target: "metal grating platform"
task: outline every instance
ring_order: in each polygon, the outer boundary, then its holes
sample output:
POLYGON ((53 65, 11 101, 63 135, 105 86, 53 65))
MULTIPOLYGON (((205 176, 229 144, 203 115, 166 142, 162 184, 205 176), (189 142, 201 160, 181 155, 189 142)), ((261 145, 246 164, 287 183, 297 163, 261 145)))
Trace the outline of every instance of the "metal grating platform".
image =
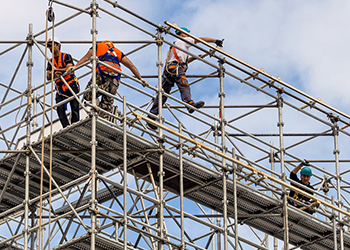
MULTIPOLYGON (((90 161, 91 119, 87 118, 53 135, 53 167, 54 177, 61 186, 87 174, 90 170, 90 161)), ((283 240, 283 217, 281 216, 282 206, 279 200, 264 195, 239 182, 237 186, 238 206, 239 211, 238 217, 244 218, 244 223, 283 240), (247 215, 264 215, 257 217, 247 218, 247 215)), ((218 212, 222 212, 222 181, 219 172, 187 159, 184 163, 184 189, 186 197, 218 212)), ((329 223, 317 221, 307 214, 293 207, 289 207, 289 223, 290 243, 294 245, 304 245, 301 249, 324 250, 334 250, 333 235, 333 229, 329 223)), ((101 121, 97 121, 97 130, 98 152, 96 156, 96 164, 98 172, 102 174, 119 166, 123 163, 122 147, 123 143, 123 132, 108 125, 101 121)), ((15 173, 1 203, 1 209, 7 209, 21 204, 24 198, 24 180, 23 173, 25 166, 25 156, 23 153, 19 158, 15 173)), ((150 166, 153 173, 158 173, 158 153, 143 153, 134 151, 128 154, 129 165, 128 170, 132 170, 145 179, 149 178, 146 163, 150 166)), ((179 193, 179 162, 175 152, 166 151, 164 155, 165 188, 175 193, 179 193)), ((30 169, 31 173, 30 192, 30 199, 39 196, 40 172, 40 165, 34 156, 30 154, 30 169)), ((136 134, 128 133, 128 150, 157 149, 156 144, 136 134)), ((0 160, 0 184, 2 188, 18 155, 10 155, 0 160)), ((234 216, 233 183, 231 179, 227 185, 229 202, 228 211, 229 216, 234 216)), ((350 235, 345 232, 344 237, 345 249, 350 249, 350 235)), ((113 198, 105 190, 101 190, 100 194, 104 201, 113 198)), ((33 148, 40 156, 41 140, 32 144, 33 148)), ((49 138, 45 138, 45 150, 49 150, 49 138)), ((123 191, 112 188, 116 195, 120 195, 123 191)), ((44 192, 48 191, 48 183, 44 182, 44 192)), ((158 182, 158 176, 154 174, 153 178, 158 182)), ((82 237, 82 241, 88 241, 89 239, 82 237)), ((64 212, 64 207, 60 212, 64 212)))

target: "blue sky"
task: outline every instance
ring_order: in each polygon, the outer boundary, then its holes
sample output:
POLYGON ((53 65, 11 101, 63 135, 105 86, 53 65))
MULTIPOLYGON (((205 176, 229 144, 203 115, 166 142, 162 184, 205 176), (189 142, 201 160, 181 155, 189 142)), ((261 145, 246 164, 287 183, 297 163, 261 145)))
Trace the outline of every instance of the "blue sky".
MULTIPOLYGON (((347 95, 347 70, 349 66, 349 51, 348 46, 350 38, 347 31, 348 15, 350 7, 350 3, 344 0, 332 1, 275 1, 271 0, 261 1, 214 1, 210 0, 202 1, 193 0, 181 2, 150 0, 146 1, 130 0, 128 1, 118 1, 119 4, 148 19, 157 24, 163 24, 165 20, 176 23, 180 26, 187 26, 196 36, 207 36, 217 38, 225 38, 224 50, 258 68, 263 68, 272 75, 279 76, 286 82, 332 105, 345 112, 349 102, 347 95)), ((45 0, 35 1, 15 0, 2 2, 4 9, 10 10, 0 17, 0 21, 7 24, 0 27, 3 40, 23 39, 27 35, 29 21, 34 24, 34 32, 42 31, 45 27, 44 17, 47 4, 45 0)), ((61 40, 90 39, 90 26, 85 24, 90 21, 86 14, 77 21, 74 21, 70 28, 56 29, 61 40)), ((124 27, 116 32, 111 32, 119 28, 114 25, 103 25, 108 27, 103 27, 98 25, 99 37, 107 36, 117 39, 134 39, 141 35, 134 32, 132 28, 124 27)), ((54 3, 57 21, 63 15, 75 12, 54 3)), ((89 1, 70 1, 71 4, 84 8, 89 6, 89 1)), ((79 58, 85 53, 83 49, 73 55, 79 58)), ((126 16, 120 10, 115 9, 114 13, 126 16)), ((105 3, 100 0, 100 7, 106 7, 105 3)), ((103 15, 99 21, 104 21, 103 15)))
MULTIPOLYGON (((279 76, 282 80, 316 98, 320 98, 326 103, 346 113, 350 103, 348 96, 348 70, 350 66, 350 38, 348 30, 350 2, 345 0, 328 1, 324 0, 294 1, 260 0, 241 1, 235 0, 196 0, 180 1, 158 0, 120 0, 118 4, 157 24, 164 24, 164 21, 174 22, 181 26, 188 27, 194 35, 225 39, 224 50, 236 57, 274 76, 279 76)), ((34 23, 34 34, 45 29, 45 13, 48 1, 44 0, 14 0, 2 2, 2 9, 6 10, 0 17, 0 26, 1 40, 23 40, 28 32, 28 23, 34 23)), ((120 22, 116 22, 102 13, 101 18, 97 18, 98 40, 145 40, 150 39, 140 32, 120 22)), ((61 40, 90 40, 91 18, 86 15, 82 15, 61 27, 57 27, 56 34, 61 40)), ((268 100, 257 93, 233 83, 225 90, 230 98, 228 104, 252 104, 260 101, 264 103, 268 100)), ((136 64, 142 74, 156 74, 157 70, 155 66, 156 59, 154 47, 129 56, 131 60, 136 64)), ((5 57, 0 57, 0 82, 6 83, 10 81, 15 67, 24 46, 5 57)), ((194 98, 202 99, 211 104, 217 104, 217 92, 196 85, 193 89, 194 98)), ((63 44, 62 50, 72 54, 74 58, 80 59, 89 49, 89 45, 73 45, 63 44)), ((44 62, 40 56, 34 65, 34 82, 40 84, 43 80, 44 62)), ((54 3, 54 8, 57 22, 76 12, 54 3)), ((26 68, 24 63, 20 72, 20 81, 15 82, 15 88, 24 91, 26 87, 26 68)), ((115 14, 155 32, 148 26, 119 10, 108 8, 115 14)), ((300 127, 300 116, 287 115, 286 119, 294 120, 293 125, 287 124, 284 129, 288 130, 300 127)), ((188 74, 207 73, 200 64, 193 63, 188 74)), ((83 8, 90 6, 90 1, 70 0, 70 4, 83 8)), ((309 154, 318 155, 323 150, 311 146, 309 154)), ((85 88, 88 78, 81 80, 81 87, 85 88)), ((245 126, 254 130, 251 119, 245 126)), ((109 6, 102 1, 98 1, 102 8, 109 6)), ((149 80, 152 87, 157 84, 156 80, 149 80)), ((9 46, 0 44, 0 51, 9 46)), ((167 48, 163 48, 163 62, 166 52, 167 48)), ((129 50, 128 46, 120 45, 122 49, 129 50)), ((121 86, 120 92, 125 95, 125 91, 121 86)), ((262 124, 267 128, 271 128, 270 124, 262 124)), ((43 34, 37 40, 44 40, 43 34)), ((167 39, 174 40, 167 34, 167 39)), ((326 150, 330 155, 332 149, 326 150)))

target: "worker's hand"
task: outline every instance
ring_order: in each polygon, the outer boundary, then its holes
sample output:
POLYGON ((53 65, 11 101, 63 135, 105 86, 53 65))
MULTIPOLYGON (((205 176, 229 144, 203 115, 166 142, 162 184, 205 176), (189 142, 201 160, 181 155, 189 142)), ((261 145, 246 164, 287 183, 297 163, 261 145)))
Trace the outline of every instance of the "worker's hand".
POLYGON ((220 40, 218 38, 215 42, 215 44, 219 47, 223 47, 223 43, 224 39, 220 40))
POLYGON ((54 78, 57 78, 61 76, 62 74, 62 72, 58 71, 54 71, 54 78))
POLYGON ((75 71, 75 67, 72 66, 68 68, 65 73, 68 75, 70 75, 75 71))
POLYGON ((145 87, 149 87, 149 83, 145 80, 142 78, 141 77, 142 86, 145 87))
POLYGON ((302 162, 303 165, 305 166, 309 166, 309 163, 305 158, 302 162))

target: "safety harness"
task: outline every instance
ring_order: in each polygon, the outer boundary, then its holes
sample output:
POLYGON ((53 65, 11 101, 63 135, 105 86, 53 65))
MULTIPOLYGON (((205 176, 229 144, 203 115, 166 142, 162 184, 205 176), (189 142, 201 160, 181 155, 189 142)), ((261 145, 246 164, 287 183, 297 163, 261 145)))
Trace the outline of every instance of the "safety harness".
MULTIPOLYGON (((181 62, 177 54, 176 49, 172 46, 170 46, 169 51, 173 50, 172 51, 175 57, 176 61, 171 61, 173 62, 168 63, 168 56, 167 58, 166 65, 166 69, 169 74, 176 75, 174 74, 178 75, 178 68, 179 66, 186 72, 188 68, 188 64, 187 59, 188 61, 188 57, 187 55, 186 62, 182 63, 181 62), (173 69, 176 68, 176 72, 175 74, 170 72, 169 73, 169 69, 173 69)), ((175 42, 174 43, 175 45, 175 42)))
MULTIPOLYGON (((115 63, 120 69, 120 64, 119 59, 117 55, 114 50, 114 47, 110 46, 111 45, 106 44, 108 47, 109 48, 105 54, 98 56, 99 61, 101 61, 107 64, 112 67, 115 67, 115 63)), ((99 71, 102 81, 104 81, 104 77, 115 79, 118 81, 120 80, 121 76, 119 73, 117 76, 112 76, 105 73, 103 71, 100 66, 100 63, 97 63, 97 68, 99 71)))
MULTIPOLYGON (((56 85, 56 89, 58 94, 62 96, 63 96, 63 100, 64 100, 72 95, 67 95, 70 94, 65 92, 69 89, 68 88, 63 82, 60 78, 55 81, 56 85)), ((61 51, 58 57, 58 63, 53 57, 53 61, 55 68, 61 69, 66 67, 65 61, 64 61, 66 54, 67 53, 63 53, 61 51)), ((77 79, 74 73, 72 73, 72 74, 64 76, 64 80, 66 81, 68 85, 70 85, 75 82, 79 90, 79 84, 77 79)), ((65 110, 67 110, 67 103, 65 103, 64 106, 65 110)))
MULTIPOLYGON (((66 65, 64 59, 66 55, 66 53, 63 53, 61 51, 58 57, 58 63, 54 58, 53 60, 55 68, 61 69, 66 67, 66 65)), ((60 95, 65 95, 68 88, 63 82, 62 79, 58 79, 55 81, 57 90, 60 95)), ((72 73, 72 74, 64 76, 64 78, 68 85, 69 85, 75 81, 76 82, 78 82, 76 77, 74 73, 72 73)))

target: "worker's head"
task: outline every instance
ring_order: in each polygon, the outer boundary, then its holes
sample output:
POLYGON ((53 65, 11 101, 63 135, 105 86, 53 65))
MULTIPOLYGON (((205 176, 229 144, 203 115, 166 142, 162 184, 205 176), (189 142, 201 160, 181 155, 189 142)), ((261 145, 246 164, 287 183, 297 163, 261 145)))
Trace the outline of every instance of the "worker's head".
POLYGON ((103 40, 105 41, 101 42, 111 47, 115 47, 114 46, 113 42, 108 40, 103 40))
MULTIPOLYGON (((188 36, 179 30, 175 30, 177 31, 175 32, 178 36, 179 35, 183 37, 187 37, 188 36)), ((190 30, 185 27, 181 27, 180 29, 185 31, 189 33, 190 33, 190 30)))
POLYGON ((301 170, 300 175, 301 173, 301 180, 302 184, 307 185, 309 182, 312 175, 312 172, 310 168, 305 167, 301 170))
POLYGON ((54 39, 50 38, 49 38, 47 42, 47 46, 53 55, 58 56, 59 52, 60 52, 61 44, 60 40, 56 37, 52 38, 54 39), (52 51, 53 45, 54 42, 54 51, 52 51))

